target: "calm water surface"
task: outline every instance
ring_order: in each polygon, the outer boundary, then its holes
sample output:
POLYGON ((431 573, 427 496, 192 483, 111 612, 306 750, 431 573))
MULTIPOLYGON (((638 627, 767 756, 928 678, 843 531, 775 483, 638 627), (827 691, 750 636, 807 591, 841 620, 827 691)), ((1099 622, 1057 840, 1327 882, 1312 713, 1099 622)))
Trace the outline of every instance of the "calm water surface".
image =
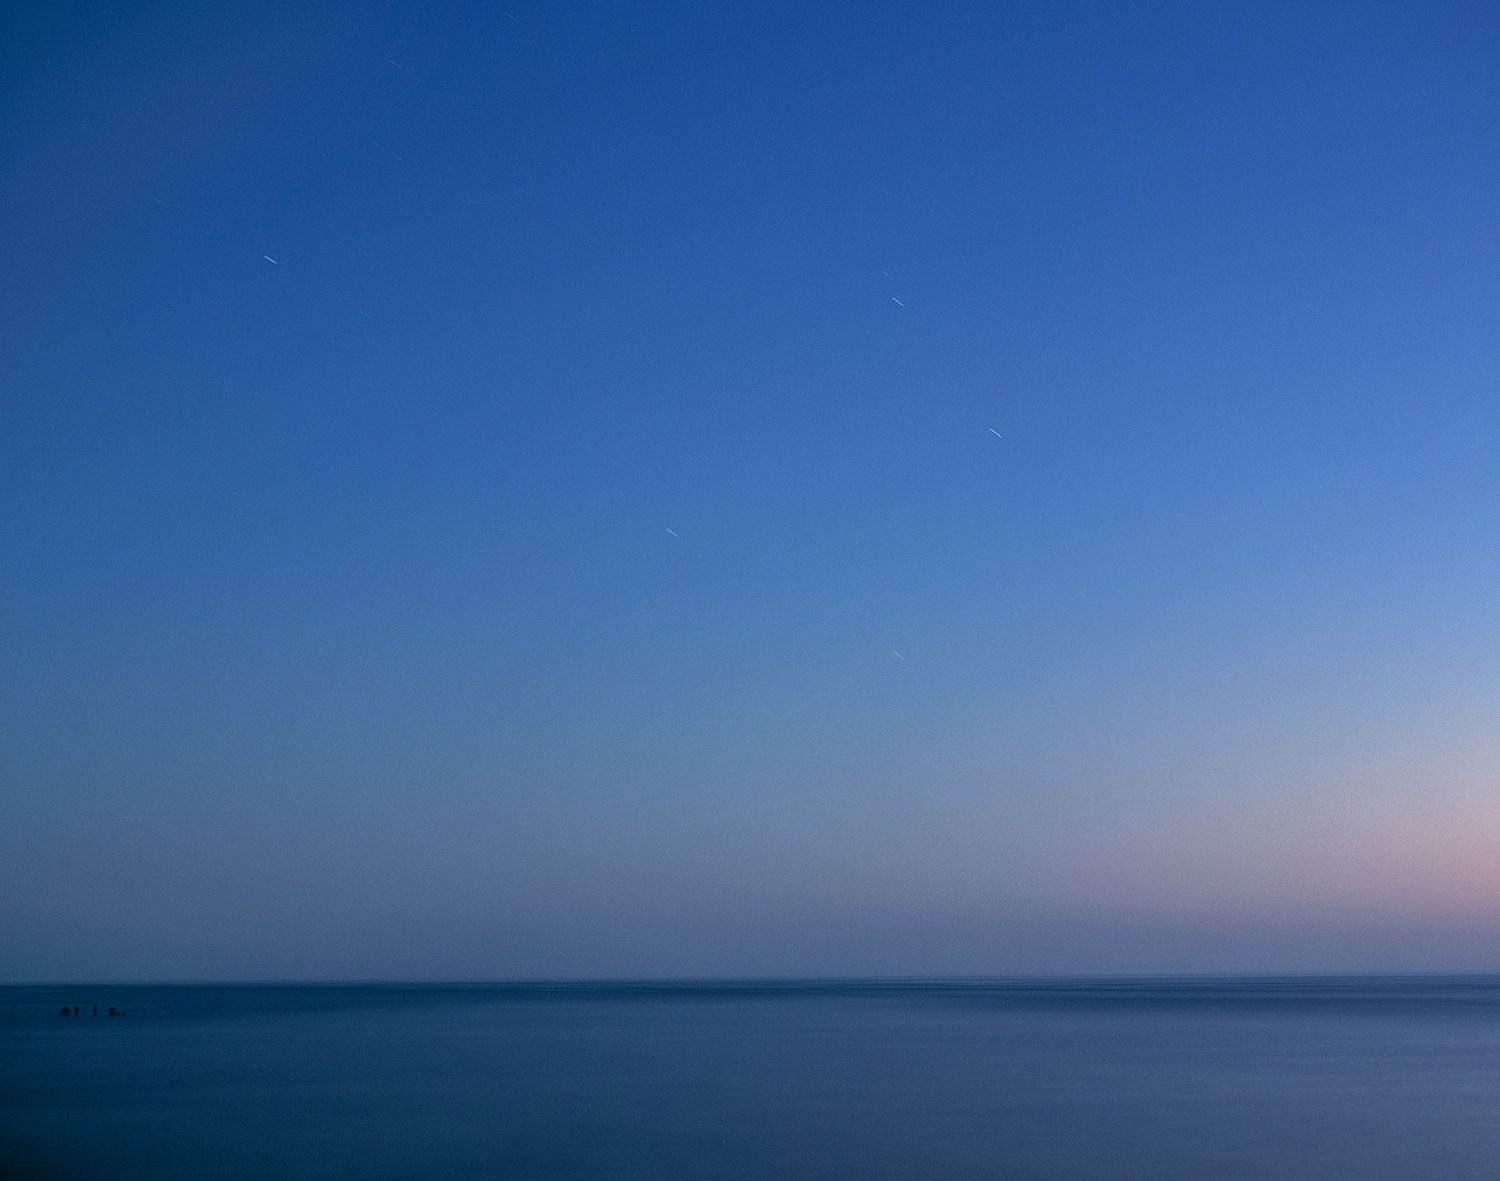
POLYGON ((657 1179, 925 1178, 1372 1181, 1493 1181, 1500 1173, 1500 978, 1305 979, 1301 980, 824 982, 517 986, 21 986, 0 988, 0 1177, 49 1179, 378 1178, 657 1179), (88 1017, 92 1005, 126 1007, 126 1018, 88 1017), (59 1018, 62 1003, 82 1005, 82 1018, 59 1018))

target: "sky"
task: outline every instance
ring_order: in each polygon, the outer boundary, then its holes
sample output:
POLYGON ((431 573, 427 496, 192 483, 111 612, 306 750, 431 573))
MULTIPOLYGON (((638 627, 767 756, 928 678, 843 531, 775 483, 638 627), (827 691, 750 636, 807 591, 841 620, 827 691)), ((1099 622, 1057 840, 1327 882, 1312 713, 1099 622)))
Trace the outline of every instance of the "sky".
POLYGON ((372 0, 228 5, 59 2, 5 7, 0 88, 0 979, 409 979, 1500 970, 1500 103, 1500 9, 1477 3, 779 3, 372 0))

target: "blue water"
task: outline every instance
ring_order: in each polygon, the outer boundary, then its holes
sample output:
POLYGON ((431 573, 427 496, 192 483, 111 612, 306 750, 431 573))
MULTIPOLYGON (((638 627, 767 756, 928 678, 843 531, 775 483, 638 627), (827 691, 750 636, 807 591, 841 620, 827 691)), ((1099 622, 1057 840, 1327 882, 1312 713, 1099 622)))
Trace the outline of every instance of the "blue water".
POLYGON ((657 1179, 944 1178, 1191 1181, 1226 1179, 1494 1180, 1500 1173, 1500 978, 1283 980, 836 982, 515 986, 20 986, 0 988, 0 1177, 49 1179, 378 1178, 657 1179), (125 1007, 125 1018, 89 1017, 90 1005, 125 1007), (60 1019, 61 1004, 80 1004, 84 1017, 60 1019))

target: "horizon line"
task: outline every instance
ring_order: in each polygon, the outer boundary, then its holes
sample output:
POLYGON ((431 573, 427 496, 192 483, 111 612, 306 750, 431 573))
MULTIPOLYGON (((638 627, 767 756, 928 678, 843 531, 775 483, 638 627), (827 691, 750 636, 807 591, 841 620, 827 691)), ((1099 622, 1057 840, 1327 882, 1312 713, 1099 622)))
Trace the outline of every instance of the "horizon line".
POLYGON ((0 980, 0 988, 83 986, 144 987, 583 987, 613 986, 664 987, 725 985, 825 985, 1115 983, 1377 980, 1500 979, 1500 969, 1481 970, 1361 971, 1121 973, 1053 973, 930 975, 680 976, 520 977, 506 978, 457 977, 453 978, 129 978, 0 980))

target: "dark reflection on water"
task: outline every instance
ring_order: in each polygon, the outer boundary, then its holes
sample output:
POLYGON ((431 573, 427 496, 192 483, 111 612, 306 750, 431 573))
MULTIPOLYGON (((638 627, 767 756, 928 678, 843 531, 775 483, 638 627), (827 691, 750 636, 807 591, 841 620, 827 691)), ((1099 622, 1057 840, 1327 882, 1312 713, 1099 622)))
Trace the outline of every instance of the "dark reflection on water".
POLYGON ((1187 1178, 1494 1178, 1500 1154, 1500 979, 1471 977, 1304 979, 816 981, 350 986, 48 986, 0 988, 0 1175, 76 1178, 428 1177, 581 1178, 1187 1178), (127 1018, 89 1018, 91 1005, 125 1007, 127 1018), (80 1004, 83 1017, 60 1019, 61 1004, 80 1004))

